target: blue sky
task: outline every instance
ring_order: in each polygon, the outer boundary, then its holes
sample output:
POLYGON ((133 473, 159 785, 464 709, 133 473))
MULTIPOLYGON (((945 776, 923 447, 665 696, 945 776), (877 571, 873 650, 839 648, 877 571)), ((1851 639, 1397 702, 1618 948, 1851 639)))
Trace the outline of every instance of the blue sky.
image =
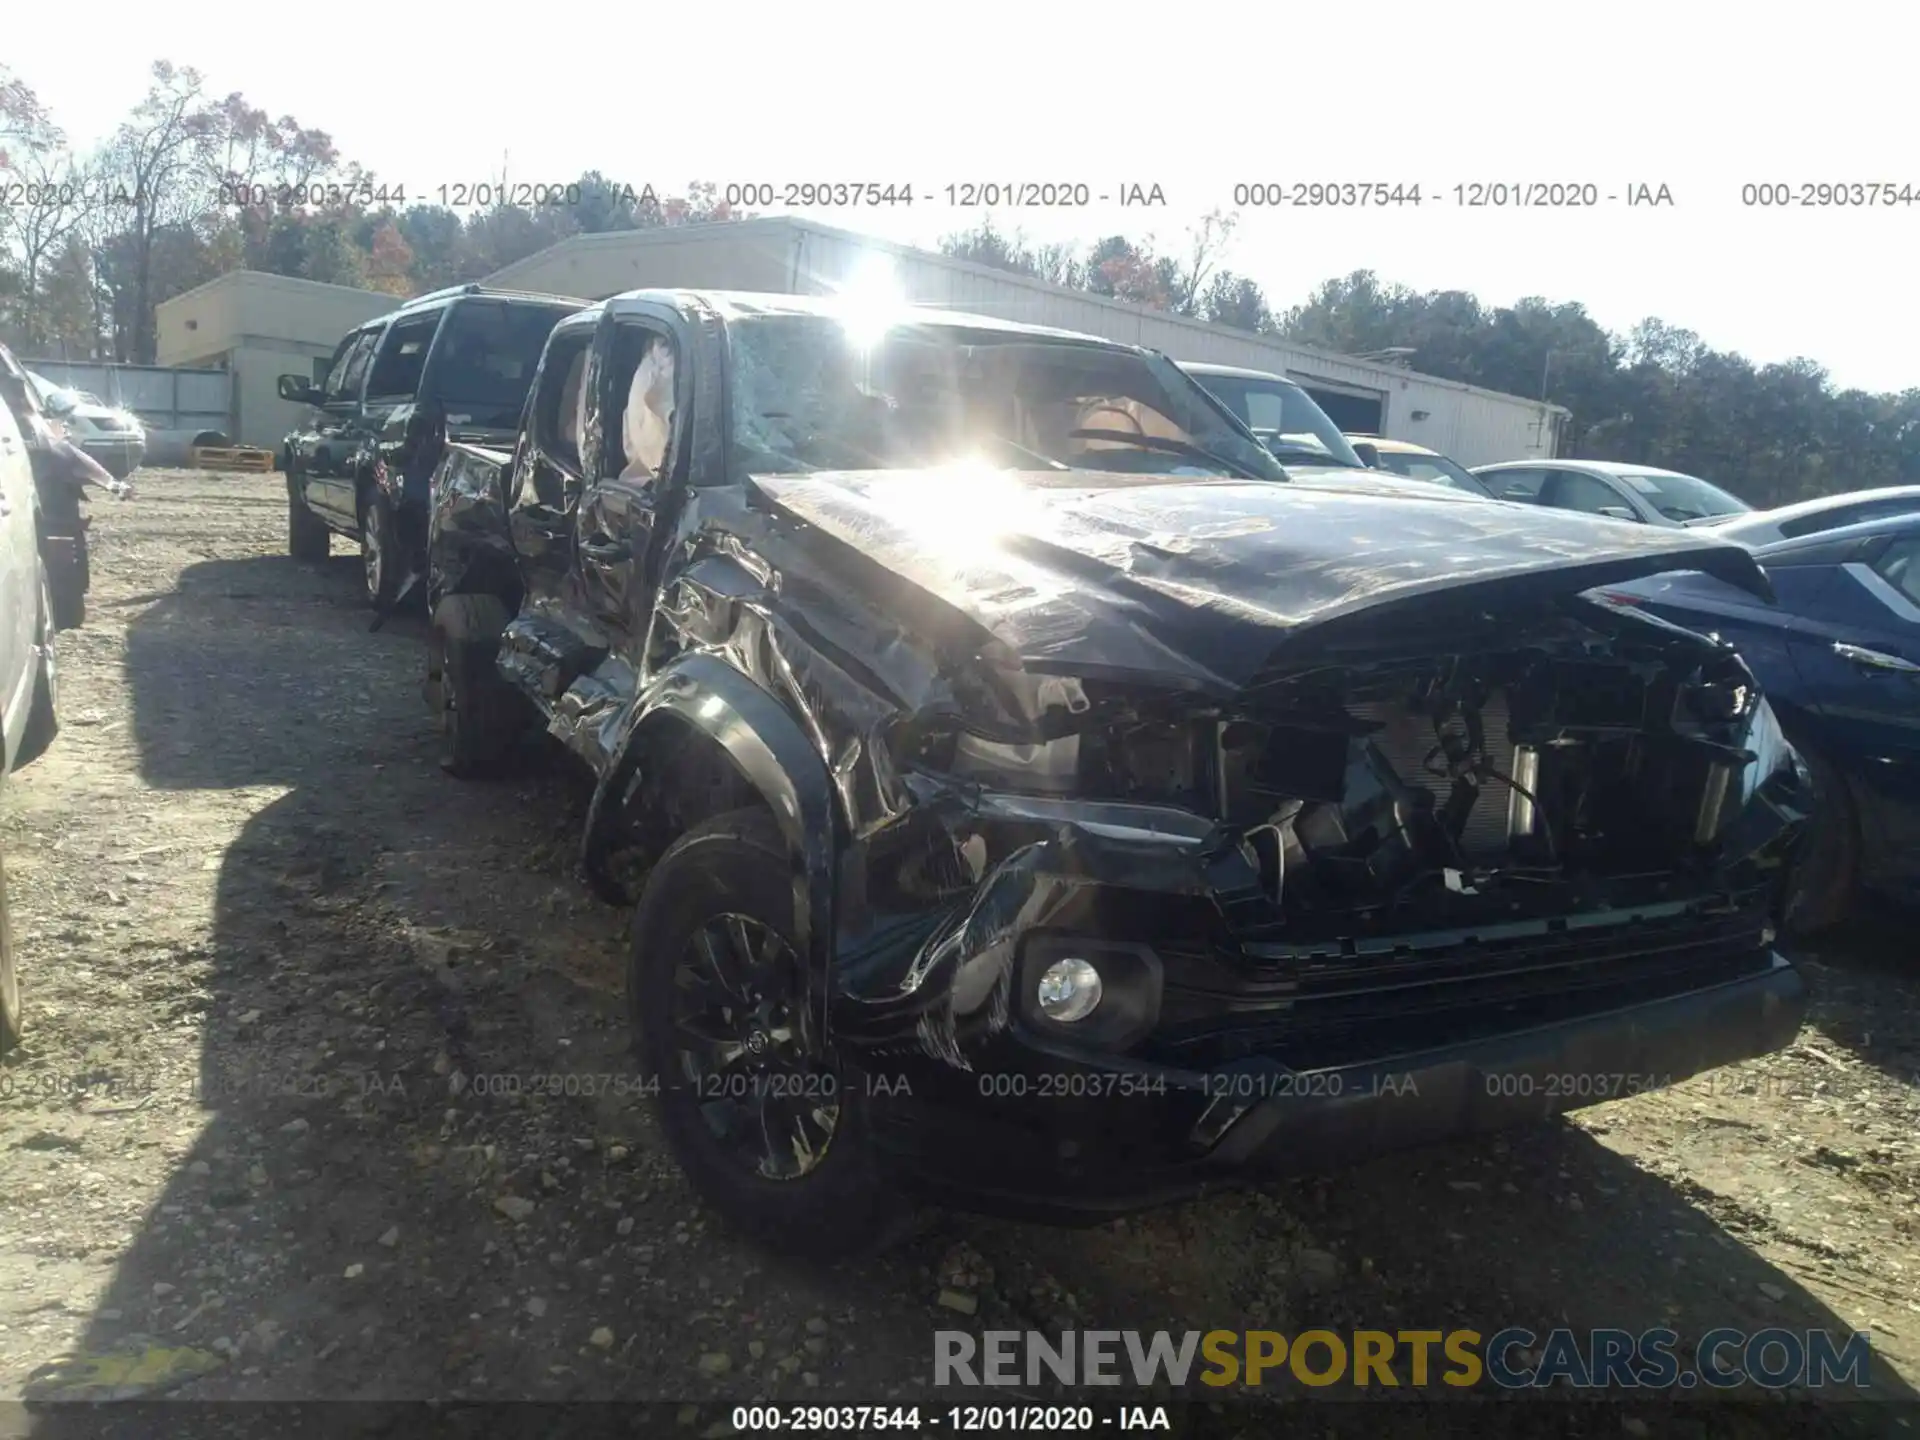
MULTIPOLYGON (((706 8, 586 3, 464 11, 342 0, 301 11, 199 0, 187 25, 150 5, 104 0, 76 36, 10 49, 9 62, 81 146, 103 136, 144 89, 146 66, 161 56, 203 71, 210 87, 331 131, 345 152, 417 196, 466 181, 566 181, 588 167, 671 191, 689 182, 909 181, 923 194, 966 181, 1086 181, 1097 195, 1129 182, 1161 185, 1167 208, 996 212, 995 223, 1038 240, 1088 241, 1116 230, 1170 241, 1244 182, 1415 181, 1443 201, 1397 210, 1244 210, 1225 263, 1259 281, 1277 307, 1297 301, 1319 280, 1362 267, 1418 288, 1464 288, 1498 304, 1531 294, 1582 302, 1611 329, 1653 314, 1761 362, 1805 355, 1827 366, 1837 383, 1892 390, 1920 384, 1920 290, 1908 278, 1920 237, 1920 176, 1899 7, 1837 0, 1780 27, 1752 9, 1623 2, 1603 7, 1402 4, 1300 8, 1207 4, 1095 9, 975 0, 956 8, 865 4, 706 8), (1866 209, 1744 207, 1745 183, 1882 181, 1914 188, 1915 205, 1866 209), (1574 211, 1462 210, 1453 186, 1504 180, 1594 184, 1603 203, 1574 211), (1670 188, 1674 206, 1649 210, 1603 199, 1639 183, 1670 188)), ((922 245, 981 218, 937 199, 902 211, 809 211, 826 222, 922 245)))

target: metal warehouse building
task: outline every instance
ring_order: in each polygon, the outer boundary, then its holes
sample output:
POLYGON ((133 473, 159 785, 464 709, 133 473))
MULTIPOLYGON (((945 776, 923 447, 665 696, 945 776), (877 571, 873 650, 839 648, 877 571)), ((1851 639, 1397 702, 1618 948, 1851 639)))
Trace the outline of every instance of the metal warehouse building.
POLYGON ((231 272, 155 306, 158 365, 228 370, 232 383, 224 432, 241 443, 273 449, 307 414, 306 407, 281 400, 276 387, 281 372, 321 377, 340 339, 362 322, 396 308, 402 302, 389 294, 246 270, 231 272))
POLYGON ((650 230, 605 232, 568 239, 486 277, 488 285, 598 298, 642 287, 698 287, 829 296, 848 282, 876 252, 890 257, 900 288, 917 303, 1086 333, 1163 351, 1178 360, 1234 365, 1286 375, 1306 387, 1344 430, 1381 434, 1436 449, 1467 465, 1554 455, 1565 408, 1420 374, 1406 368, 1313 350, 1074 291, 991 268, 809 222, 782 217, 650 230))
MULTIPOLYGON (((1306 387, 1343 429, 1384 435, 1432 447, 1467 465, 1554 455, 1566 412, 1562 407, 1431 377, 1401 366, 1319 351, 1077 292, 983 266, 805 221, 785 217, 576 236, 487 276, 488 285, 597 299, 640 287, 689 287, 818 295, 832 295, 882 254, 907 298, 918 303, 1086 333, 1163 351, 1178 360, 1234 365, 1286 375, 1306 387)), ((280 400, 275 383, 282 372, 319 375, 340 339, 351 329, 401 303, 387 294, 249 271, 230 273, 156 306, 159 365, 227 369, 232 376, 228 433, 242 443, 272 448, 303 418, 305 408, 280 400)))

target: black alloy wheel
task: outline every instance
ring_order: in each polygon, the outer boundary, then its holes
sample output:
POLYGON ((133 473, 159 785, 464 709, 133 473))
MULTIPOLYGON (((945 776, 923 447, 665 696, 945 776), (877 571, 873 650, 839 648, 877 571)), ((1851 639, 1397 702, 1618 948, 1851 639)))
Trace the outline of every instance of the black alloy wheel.
POLYGON ((803 1178, 821 1164, 833 1139, 839 1116, 839 1074, 827 1059, 810 1053, 805 1042, 799 960, 783 937, 752 916, 724 912, 705 921, 686 942, 675 972, 673 1019, 680 1079, 690 1088, 709 1132, 734 1163, 766 1180, 803 1178))

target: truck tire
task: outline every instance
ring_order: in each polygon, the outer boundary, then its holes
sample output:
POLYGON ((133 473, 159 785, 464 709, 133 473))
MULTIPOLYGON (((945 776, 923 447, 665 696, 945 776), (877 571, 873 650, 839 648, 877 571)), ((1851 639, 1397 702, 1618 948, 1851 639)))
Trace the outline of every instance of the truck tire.
POLYGON ((843 1083, 832 1054, 808 1054, 790 1017, 799 976, 787 847, 770 812, 755 807, 714 817, 681 836, 652 868, 635 914, 627 987, 631 1023, 643 1073, 659 1078, 658 1109, 669 1147, 698 1194, 737 1228, 779 1251, 822 1259, 866 1252, 898 1235, 911 1217, 910 1207, 876 1162, 864 1086, 843 1083), (727 1041, 710 1040, 714 1025, 741 1032, 727 1041))
POLYGON ((3 860, 0 856, 0 1058, 4 1058, 19 1044, 23 1031, 22 1005, 12 941, 9 900, 3 860))
POLYGON ((391 608, 403 575, 405 563, 397 521, 391 505, 382 492, 370 488, 363 495, 359 510, 359 523, 365 593, 369 605, 383 613, 391 608))
POLYGON ((289 554, 294 560, 305 563, 325 562, 330 552, 330 532, 325 523, 310 510, 290 477, 289 482, 289 554))
POLYGON ((428 648, 427 696, 438 712, 442 741, 441 767, 458 778, 475 778, 497 773, 533 718, 528 702, 496 669, 499 639, 510 617, 504 603, 490 594, 455 594, 444 597, 433 611, 428 648))
POLYGON ((1792 868, 1783 905, 1782 930, 1794 940, 1810 941, 1832 931, 1851 915, 1859 899, 1860 826, 1857 806, 1846 778, 1823 754, 1788 735, 1814 777, 1815 811, 1792 868))

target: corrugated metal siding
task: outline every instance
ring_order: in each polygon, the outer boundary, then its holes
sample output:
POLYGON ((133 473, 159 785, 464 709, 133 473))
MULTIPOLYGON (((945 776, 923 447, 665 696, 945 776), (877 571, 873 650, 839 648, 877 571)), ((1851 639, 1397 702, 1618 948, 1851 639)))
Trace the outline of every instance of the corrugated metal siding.
POLYGON ((640 288, 704 288, 783 292, 790 290, 792 236, 784 231, 742 224, 578 238, 549 248, 486 277, 489 285, 579 296, 589 301, 640 288))
POLYGON ((158 430, 224 429, 229 422, 232 379, 228 371, 198 368, 126 365, 22 359, 24 367, 54 384, 90 392, 110 404, 134 412, 147 427, 158 430))

